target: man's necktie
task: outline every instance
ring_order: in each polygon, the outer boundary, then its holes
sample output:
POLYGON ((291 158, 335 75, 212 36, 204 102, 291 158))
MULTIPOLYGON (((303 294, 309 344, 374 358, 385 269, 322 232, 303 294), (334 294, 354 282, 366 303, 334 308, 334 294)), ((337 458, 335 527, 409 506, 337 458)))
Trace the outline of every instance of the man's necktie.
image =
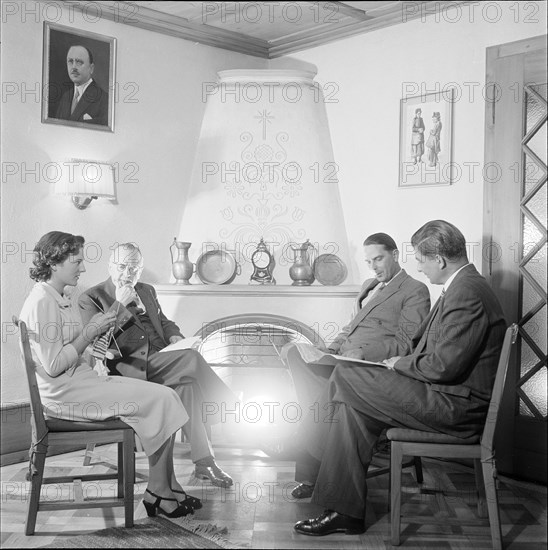
POLYGON ((362 310, 367 304, 370 301, 380 292, 386 287, 386 283, 379 283, 379 284, 375 286, 372 290, 369 291, 366 297, 362 300, 361 306, 362 310))
POLYGON ((77 87, 75 90, 75 91, 71 107, 71 114, 73 113, 78 103, 79 97, 79 91, 77 87))
POLYGON ((126 306, 129 311, 133 314, 136 315, 140 315, 146 312, 145 308, 140 299, 138 299, 131 302, 126 306))
POLYGON ((442 289, 440 296, 436 302, 432 311, 431 318, 432 321, 438 314, 441 306, 444 300, 445 293, 445 289, 442 289))

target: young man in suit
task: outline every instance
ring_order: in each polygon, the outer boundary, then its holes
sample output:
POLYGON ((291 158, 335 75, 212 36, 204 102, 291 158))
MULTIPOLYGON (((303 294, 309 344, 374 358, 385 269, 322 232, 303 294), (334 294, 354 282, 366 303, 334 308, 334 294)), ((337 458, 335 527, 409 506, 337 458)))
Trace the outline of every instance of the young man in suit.
POLYGON ((203 403, 227 403, 231 409, 238 400, 197 351, 190 349, 171 351, 160 353, 161 349, 184 338, 176 324, 165 316, 158 301, 154 287, 138 281, 143 268, 143 259, 140 251, 132 242, 120 245, 112 251, 109 263, 109 279, 89 289, 80 296, 79 304, 84 325, 98 312, 116 311, 117 315, 117 326, 109 349, 112 359, 106 363, 112 374, 132 377, 168 386, 177 392, 190 417, 182 429, 191 444, 191 458, 195 464, 195 477, 210 479, 213 484, 222 487, 230 487, 234 481, 216 463, 204 423, 203 403))
POLYGON ((336 532, 359 533, 364 531, 365 504, 367 492, 366 477, 375 443, 384 428, 398 427, 430 431, 465 438, 481 433, 485 421, 506 325, 501 306, 487 282, 468 261, 464 236, 454 225, 442 220, 435 220, 424 225, 411 237, 418 266, 433 284, 443 285, 442 295, 413 338, 410 353, 402 357, 395 356, 384 361, 386 367, 369 367, 349 370, 336 367, 321 400, 322 405, 332 412, 331 422, 309 422, 308 458, 303 458, 303 465, 317 482, 311 499, 326 509, 319 517, 298 522, 294 527, 297 532, 308 535, 325 535, 336 532))
POLYGON ((87 47, 80 45, 74 45, 69 48, 67 55, 67 68, 68 74, 74 86, 63 93, 56 113, 55 118, 101 125, 108 125, 108 95, 92 78, 94 69, 93 54, 87 47))
MULTIPOLYGON (((409 352, 412 337, 430 310, 430 301, 429 292, 425 284, 410 277, 399 265, 399 252, 394 239, 385 233, 375 233, 364 240, 365 261, 375 276, 365 281, 357 298, 350 322, 329 346, 328 352, 355 359, 364 359, 375 362, 381 361, 395 355, 404 355, 409 352)), ((331 365, 309 364, 304 361, 293 344, 287 344, 281 353, 291 371, 301 408, 306 411, 316 403, 335 367, 331 365)), ((313 481, 306 479, 306 473, 301 473, 297 462, 296 480, 301 483, 291 492, 295 498, 309 498, 313 491, 313 481)), ((365 368, 356 363, 341 363, 340 369, 365 368)))

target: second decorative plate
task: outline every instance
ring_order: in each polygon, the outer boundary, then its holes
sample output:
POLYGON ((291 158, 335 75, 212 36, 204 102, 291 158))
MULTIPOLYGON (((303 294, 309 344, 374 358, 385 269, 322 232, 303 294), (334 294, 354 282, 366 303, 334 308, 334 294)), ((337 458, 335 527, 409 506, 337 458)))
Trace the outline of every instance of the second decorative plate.
POLYGON ((314 261, 313 268, 315 277, 322 285, 332 286, 341 284, 347 278, 347 269, 345 264, 339 257, 333 254, 322 254, 314 261))

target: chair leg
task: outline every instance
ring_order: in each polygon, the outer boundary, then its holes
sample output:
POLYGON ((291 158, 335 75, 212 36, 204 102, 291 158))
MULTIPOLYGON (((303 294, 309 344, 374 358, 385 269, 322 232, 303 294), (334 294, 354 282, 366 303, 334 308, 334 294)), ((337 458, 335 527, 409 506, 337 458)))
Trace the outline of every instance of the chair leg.
POLYGON ((124 440, 122 452, 123 456, 123 461, 124 483, 125 487, 124 491, 125 515, 125 526, 128 528, 134 526, 134 492, 135 470, 135 443, 134 432, 130 430, 126 430, 124 433, 124 440))
POLYGON ((424 480, 423 476, 423 472, 421 459, 419 456, 415 456, 414 459, 414 464, 416 476, 417 483, 422 484, 424 480))
POLYGON ((484 479, 487 504, 493 549, 498 550, 502 550, 502 535, 500 521, 496 483, 496 471, 493 461, 482 462, 483 477, 484 479))
POLYGON ((119 442, 117 446, 118 447, 117 456, 117 494, 118 498, 125 498, 125 479, 124 475, 125 471, 124 466, 124 442, 119 442))
POLYGON ((88 443, 86 447, 83 464, 85 466, 90 466, 93 453, 95 448, 95 444, 91 443, 88 443))
POLYGON ((397 547, 400 543, 401 511, 401 484, 402 468, 403 454, 401 445, 396 442, 391 442, 390 489, 391 493, 390 498, 391 535, 391 544, 397 547))
POLYGON ((478 495, 477 507, 477 511, 478 517, 483 518, 488 518, 488 513, 486 498, 485 485, 482 471, 482 467, 481 460, 478 459, 474 459, 474 468, 476 487, 478 495))
POLYGON ((36 470, 36 472, 30 480, 30 492, 27 511, 27 517, 25 527, 25 535, 29 536, 34 534, 38 510, 39 508, 40 496, 45 466, 47 447, 41 451, 34 453, 33 463, 36 470))

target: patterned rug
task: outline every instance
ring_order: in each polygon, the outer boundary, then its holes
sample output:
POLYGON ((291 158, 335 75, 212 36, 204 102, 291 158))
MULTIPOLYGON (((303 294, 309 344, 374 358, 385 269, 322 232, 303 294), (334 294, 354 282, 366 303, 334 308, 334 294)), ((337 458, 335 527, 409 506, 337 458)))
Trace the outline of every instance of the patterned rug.
POLYGON ((113 527, 77 536, 59 536, 49 545, 42 548, 166 548, 187 549, 236 548, 225 537, 228 533, 227 528, 219 529, 211 524, 206 524, 191 520, 176 520, 172 521, 159 517, 136 520, 133 528, 113 527))

